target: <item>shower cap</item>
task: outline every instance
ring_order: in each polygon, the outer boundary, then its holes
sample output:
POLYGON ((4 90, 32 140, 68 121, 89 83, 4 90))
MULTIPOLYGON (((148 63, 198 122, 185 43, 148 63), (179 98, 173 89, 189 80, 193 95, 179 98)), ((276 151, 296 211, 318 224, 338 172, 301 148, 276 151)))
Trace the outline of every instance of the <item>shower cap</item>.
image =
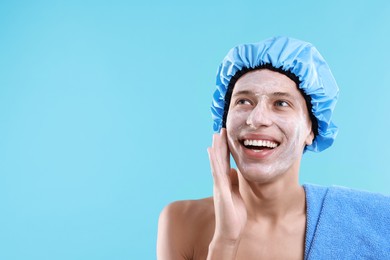
POLYGON ((313 45, 307 42, 287 37, 273 37, 257 43, 239 45, 231 49, 223 60, 218 69, 216 79, 216 89, 214 93, 211 109, 212 110, 213 126, 215 132, 219 132, 222 127, 225 104, 225 96, 228 90, 229 84, 233 77, 243 72, 252 70, 263 67, 267 65, 284 72, 295 75, 300 80, 299 88, 311 99, 311 112, 317 121, 318 131, 312 144, 305 147, 305 150, 319 152, 331 146, 333 143, 338 131, 337 127, 331 120, 333 111, 337 101, 339 90, 336 82, 326 62, 321 55, 313 45))

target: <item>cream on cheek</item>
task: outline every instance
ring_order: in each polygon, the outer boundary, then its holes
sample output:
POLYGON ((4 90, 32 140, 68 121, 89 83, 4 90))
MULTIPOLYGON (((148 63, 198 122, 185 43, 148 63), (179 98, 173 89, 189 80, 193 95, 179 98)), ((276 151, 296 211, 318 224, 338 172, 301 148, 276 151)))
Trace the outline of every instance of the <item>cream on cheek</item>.
POLYGON ((296 116, 280 116, 280 114, 269 113, 268 120, 272 122, 271 130, 267 130, 271 133, 281 142, 279 148, 275 151, 278 157, 273 157, 268 160, 264 160, 260 162, 247 161, 240 152, 242 148, 238 138, 244 131, 248 131, 248 126, 246 123, 249 113, 241 111, 230 111, 227 122, 228 140, 229 148, 234 158, 239 169, 247 179, 255 181, 262 176, 265 180, 285 173, 295 166, 299 166, 300 159, 302 155, 306 137, 308 133, 307 124, 307 120, 304 113, 297 113, 296 116))
POLYGON ((305 142, 306 138, 309 133, 308 124, 304 113, 296 113, 297 116, 286 118, 277 118, 274 122, 279 126, 281 131, 283 132, 284 138, 283 146, 284 150, 281 154, 282 161, 287 163, 287 162, 301 158, 303 150, 305 146, 305 142))
POLYGON ((246 120, 248 116, 248 112, 242 111, 234 111, 234 109, 229 109, 229 113, 228 114, 226 123, 227 133, 228 143, 229 149, 236 161, 237 157, 237 151, 239 148, 240 144, 238 139, 240 134, 242 132, 246 125, 246 120))

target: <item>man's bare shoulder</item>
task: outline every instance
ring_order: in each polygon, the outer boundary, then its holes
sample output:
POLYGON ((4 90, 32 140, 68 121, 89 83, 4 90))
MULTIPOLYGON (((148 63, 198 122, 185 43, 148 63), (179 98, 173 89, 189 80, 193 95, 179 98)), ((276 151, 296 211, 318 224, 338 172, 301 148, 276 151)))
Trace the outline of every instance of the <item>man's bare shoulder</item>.
POLYGON ((187 256, 184 259, 200 259, 194 255, 200 254, 202 255, 207 254, 208 246, 213 236, 215 225, 213 198, 209 197, 204 199, 175 201, 167 205, 162 211, 159 218, 158 245, 158 253, 161 255, 170 255, 165 259, 182 259, 177 256, 187 256))
POLYGON ((189 210, 190 211, 196 211, 200 210, 200 211, 213 209, 213 198, 211 197, 206 197, 208 198, 204 198, 195 200, 182 200, 173 202, 169 204, 164 208, 163 212, 165 211, 178 213, 179 212, 183 214, 187 214, 189 210))
POLYGON ((176 224, 182 223, 183 224, 200 224, 204 221, 210 221, 210 218, 214 220, 214 206, 212 197, 205 198, 196 200, 186 200, 176 201, 169 204, 163 209, 161 213, 160 218, 165 218, 168 220, 175 221, 176 224))

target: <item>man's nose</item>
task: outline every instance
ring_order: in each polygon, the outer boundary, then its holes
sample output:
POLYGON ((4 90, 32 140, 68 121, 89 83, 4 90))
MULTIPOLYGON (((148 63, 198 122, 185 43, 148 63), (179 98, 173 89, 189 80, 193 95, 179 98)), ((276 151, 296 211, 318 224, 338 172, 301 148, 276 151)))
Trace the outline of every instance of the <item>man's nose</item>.
POLYGON ((246 121, 247 125, 248 125, 254 128, 258 128, 262 126, 268 126, 272 124, 271 116, 271 112, 269 108, 266 103, 267 102, 259 102, 250 113, 246 121))

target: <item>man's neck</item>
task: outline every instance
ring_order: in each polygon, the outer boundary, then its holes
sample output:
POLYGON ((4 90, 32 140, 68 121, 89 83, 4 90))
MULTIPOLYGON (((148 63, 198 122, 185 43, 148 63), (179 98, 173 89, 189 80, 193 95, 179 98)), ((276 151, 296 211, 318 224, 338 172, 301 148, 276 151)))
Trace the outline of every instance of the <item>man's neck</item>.
POLYGON ((292 174, 286 173, 286 175, 270 182, 262 183, 256 183, 245 180, 239 172, 239 177, 240 193, 246 205, 248 213, 248 219, 254 221, 261 221, 267 219, 273 222, 281 220, 292 215, 304 214, 306 210, 304 189, 298 184, 298 174, 292 174))

